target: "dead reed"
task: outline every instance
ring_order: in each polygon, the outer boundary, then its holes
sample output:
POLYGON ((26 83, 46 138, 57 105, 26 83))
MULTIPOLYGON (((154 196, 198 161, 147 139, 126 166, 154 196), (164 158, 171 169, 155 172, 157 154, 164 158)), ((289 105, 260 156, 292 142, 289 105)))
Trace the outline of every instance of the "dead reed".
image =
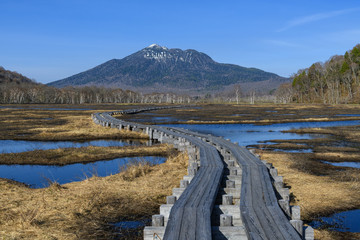
POLYGON ((165 197, 171 194, 171 189, 178 185, 179 181, 186 172, 187 157, 183 152, 171 155, 164 164, 152 166, 144 163, 128 166, 126 170, 118 174, 106 177, 92 177, 84 181, 71 183, 63 185, 53 184, 49 188, 39 189, 31 189, 21 184, 8 180, 0 179, 0 230, 0 236, 5 239, 113 239, 120 233, 115 233, 110 223, 125 220, 132 220, 146 218, 158 212, 160 204, 165 202, 165 197))

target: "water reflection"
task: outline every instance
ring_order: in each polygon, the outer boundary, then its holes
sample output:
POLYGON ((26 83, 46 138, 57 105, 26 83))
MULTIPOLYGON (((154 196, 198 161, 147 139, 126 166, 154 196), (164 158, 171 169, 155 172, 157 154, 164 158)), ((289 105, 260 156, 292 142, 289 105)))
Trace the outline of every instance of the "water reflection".
POLYGON ((323 217, 318 220, 314 221, 309 224, 310 225, 315 228, 328 228, 332 230, 340 231, 345 232, 360 232, 360 209, 355 210, 347 211, 346 211, 334 214, 332 216, 328 217, 323 217))
POLYGON ((275 152, 280 152, 295 153, 311 153, 314 151, 311 149, 274 149, 275 152))
POLYGON ((142 227, 144 227, 151 222, 151 219, 145 219, 147 220, 135 221, 122 221, 111 224, 116 228, 117 228, 121 231, 122 230, 130 229, 134 229, 142 227))
POLYGON ((329 164, 335 166, 344 167, 359 168, 360 168, 360 162, 333 162, 323 161, 323 163, 329 164))
POLYGON ((192 125, 184 124, 174 124, 172 125, 168 124, 164 126, 185 128, 190 130, 195 131, 206 134, 211 134, 217 136, 221 136, 229 139, 233 142, 237 142, 241 145, 244 146, 256 144, 260 142, 264 142, 277 139, 289 140, 290 139, 309 139, 314 138, 320 135, 305 134, 285 133, 281 132, 284 131, 293 129, 306 128, 331 127, 339 126, 359 125, 360 121, 343 121, 321 122, 303 122, 283 123, 267 125, 241 124, 190 124, 192 125))
POLYGON ((141 145, 141 141, 129 140, 96 140, 83 142, 61 141, 34 141, 12 140, 0 140, 0 153, 16 153, 29 151, 40 150, 45 150, 63 148, 76 148, 92 146, 104 147, 121 146, 137 145, 141 145))
POLYGON ((35 188, 40 188, 48 186, 50 182, 56 182, 60 184, 63 184, 75 181, 80 181, 85 179, 94 175, 102 177, 119 173, 122 167, 128 163, 134 161, 146 161, 152 164, 159 164, 165 162, 166 158, 154 156, 149 156, 138 158, 133 157, 125 158, 117 158, 112 160, 100 161, 84 164, 79 163, 62 166, 27 165, 0 165, 0 178, 6 178, 25 183, 35 188))

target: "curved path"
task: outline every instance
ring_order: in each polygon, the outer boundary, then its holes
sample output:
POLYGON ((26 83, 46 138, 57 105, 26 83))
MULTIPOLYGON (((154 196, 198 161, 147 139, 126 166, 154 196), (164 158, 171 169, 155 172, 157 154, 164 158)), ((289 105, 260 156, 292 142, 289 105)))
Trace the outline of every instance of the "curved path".
POLYGON ((145 227, 144 234, 144 239, 282 239, 286 240, 293 239, 313 239, 313 231, 311 227, 303 230, 303 224, 300 218, 300 208, 297 206, 289 207, 289 189, 283 187, 282 177, 277 176, 277 171, 269 164, 263 162, 245 148, 222 138, 210 135, 206 135, 183 129, 148 125, 123 121, 112 116, 114 115, 135 114, 139 112, 163 109, 168 107, 155 107, 112 112, 96 113, 92 115, 94 122, 103 126, 147 133, 150 139, 158 140, 159 142, 173 144, 175 148, 188 153, 189 157, 188 175, 180 183, 180 188, 173 189, 173 195, 167 197, 167 204, 161 206, 159 215, 153 215, 152 227, 145 227))

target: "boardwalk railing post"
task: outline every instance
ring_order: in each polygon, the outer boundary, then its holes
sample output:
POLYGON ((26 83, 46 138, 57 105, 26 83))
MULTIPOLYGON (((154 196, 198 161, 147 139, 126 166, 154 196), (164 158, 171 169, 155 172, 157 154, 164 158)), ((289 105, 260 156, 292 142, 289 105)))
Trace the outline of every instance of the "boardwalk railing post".
POLYGON ((164 216, 162 215, 153 215, 152 218, 152 226, 155 227, 159 227, 164 226, 164 216))
POLYGON ((299 220, 301 219, 300 206, 292 206, 291 209, 291 216, 292 220, 299 220))
POLYGON ((233 196, 231 195, 223 195, 222 198, 222 204, 225 205, 232 205, 233 203, 233 196))
POLYGON ((290 222, 297 232, 302 236, 303 234, 303 221, 299 220, 290 220, 290 222))
POLYGON ((220 226, 223 227, 228 226, 232 226, 232 215, 225 214, 221 214, 220 217, 220 226))
POLYGON ((170 195, 172 196, 167 196, 166 201, 167 199, 167 204, 175 204, 176 200, 176 196, 170 195))
POLYGON ((314 229, 310 226, 309 226, 305 228, 304 233, 304 239, 307 240, 314 240, 314 229))

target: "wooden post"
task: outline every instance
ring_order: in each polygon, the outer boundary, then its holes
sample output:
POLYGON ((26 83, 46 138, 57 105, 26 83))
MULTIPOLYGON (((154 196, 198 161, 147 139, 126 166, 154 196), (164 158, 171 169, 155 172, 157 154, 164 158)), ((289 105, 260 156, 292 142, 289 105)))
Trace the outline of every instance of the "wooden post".
POLYGON ((167 204, 175 204, 176 200, 176 196, 167 196, 166 201, 167 199, 167 204))
POLYGON ((298 233, 302 236, 303 234, 303 221, 299 220, 290 220, 291 225, 293 226, 298 233))
POLYGON ((272 168, 268 171, 270 171, 270 175, 274 178, 274 177, 278 176, 278 172, 276 168, 272 168))
POLYGON ((180 188, 185 188, 189 185, 189 181, 187 180, 180 180, 180 188))
POLYGON ((233 160, 229 160, 228 163, 228 167, 234 167, 235 165, 235 161, 233 160))
POLYGON ((301 220, 300 206, 292 206, 291 209, 291 216, 292 220, 301 220))
POLYGON ((289 201, 283 200, 285 199, 281 199, 279 200, 278 201, 278 202, 282 210, 290 217, 290 208, 289 201))
POLYGON ((235 188, 235 181, 230 180, 226 180, 226 188, 235 188))
POLYGON ((290 199, 290 195, 289 197, 290 193, 289 188, 282 188, 278 190, 278 191, 280 195, 284 200, 289 201, 290 199))
POLYGON ((152 215, 152 226, 155 227, 159 227, 164 226, 164 216, 162 215, 152 215))
POLYGON ((274 178, 274 186, 276 189, 278 191, 284 187, 283 181, 283 177, 281 176, 277 176, 275 177, 274 178))
POLYGON ((310 226, 309 226, 305 228, 304 232, 304 236, 305 240, 314 240, 314 229, 310 226))
POLYGON ((237 174, 237 169, 230 169, 230 175, 232 176, 236 176, 237 174))
POLYGON ((228 226, 232 226, 232 215, 225 214, 221 214, 220 217, 220 226, 223 227, 228 226))
POLYGON ((233 196, 231 195, 222 195, 222 205, 233 205, 233 196))

